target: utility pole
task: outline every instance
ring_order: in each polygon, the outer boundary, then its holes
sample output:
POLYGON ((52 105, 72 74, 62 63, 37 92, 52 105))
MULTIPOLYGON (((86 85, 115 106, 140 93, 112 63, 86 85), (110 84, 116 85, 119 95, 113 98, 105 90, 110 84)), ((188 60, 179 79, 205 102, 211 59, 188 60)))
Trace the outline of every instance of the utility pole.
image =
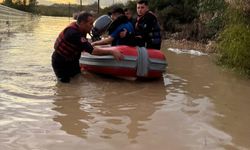
POLYGON ((80 0, 80 11, 82 11, 82 0, 80 0))
POLYGON ((71 13, 71 8, 70 1, 68 5, 68 11, 69 21, 70 23, 71 13))
POLYGON ((98 15, 99 13, 100 9, 99 11, 100 7, 100 0, 98 0, 98 15))

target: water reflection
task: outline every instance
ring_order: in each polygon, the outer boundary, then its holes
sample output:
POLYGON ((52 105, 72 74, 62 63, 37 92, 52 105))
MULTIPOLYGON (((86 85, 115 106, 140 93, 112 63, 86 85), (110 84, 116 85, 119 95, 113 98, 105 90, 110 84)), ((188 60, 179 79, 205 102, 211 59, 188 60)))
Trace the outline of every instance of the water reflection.
POLYGON ((126 137, 134 142, 139 133, 147 130, 144 126, 147 122, 151 120, 151 116, 155 111, 159 109, 162 104, 162 102, 165 98, 166 93, 163 81, 139 82, 133 82, 121 80, 103 78, 92 76, 90 78, 80 79, 81 81, 73 85, 58 84, 56 88, 56 96, 54 104, 57 106, 53 109, 57 111, 62 115, 55 116, 54 120, 61 123, 61 129, 66 131, 67 133, 79 136, 85 138, 89 138, 91 137, 109 139, 118 136, 126 137))
MULTIPOLYGON (((169 65, 169 71, 168 78, 173 78, 176 82, 175 77, 176 79, 182 78, 181 83, 175 82, 173 84, 175 87, 171 89, 167 88, 169 93, 174 94, 172 93, 181 88, 179 93, 183 93, 188 96, 186 104, 191 106, 199 104, 198 107, 187 108, 185 107, 182 109, 190 115, 197 114, 197 108, 201 110, 207 107, 212 107, 213 111, 206 111, 200 114, 200 118, 204 118, 208 117, 209 124, 212 124, 217 131, 224 132, 224 137, 223 134, 214 135, 214 140, 219 144, 226 145, 227 149, 245 149, 241 147, 249 147, 250 140, 249 142, 250 133, 247 129, 250 123, 249 114, 249 102, 247 94, 250 89, 250 81, 238 76, 234 73, 224 69, 218 66, 214 65, 213 58, 212 56, 204 57, 205 56, 199 57, 184 55, 177 55, 171 52, 167 52, 168 59, 171 65, 169 65), (205 97, 208 101, 206 103, 204 100, 205 97), (201 100, 198 103, 197 99, 201 100), (203 98, 203 102, 201 101, 203 98)), ((220 133, 218 132, 209 132, 212 133, 220 133)))

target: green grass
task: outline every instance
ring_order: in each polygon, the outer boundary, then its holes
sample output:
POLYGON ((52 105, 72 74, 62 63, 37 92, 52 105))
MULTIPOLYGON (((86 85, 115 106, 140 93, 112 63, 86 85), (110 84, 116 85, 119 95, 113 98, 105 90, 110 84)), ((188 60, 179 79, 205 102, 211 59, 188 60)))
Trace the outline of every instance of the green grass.
POLYGON ((220 35, 218 43, 218 48, 220 56, 219 59, 219 64, 224 65, 237 70, 241 73, 243 73, 250 77, 250 28, 249 24, 239 22, 237 23, 228 25, 220 35))

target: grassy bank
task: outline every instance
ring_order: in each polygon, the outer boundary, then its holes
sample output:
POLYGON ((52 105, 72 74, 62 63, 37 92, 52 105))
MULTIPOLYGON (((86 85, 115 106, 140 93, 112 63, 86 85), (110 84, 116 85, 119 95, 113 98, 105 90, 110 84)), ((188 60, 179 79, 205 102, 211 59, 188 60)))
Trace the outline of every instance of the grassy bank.
POLYGON ((250 22, 249 16, 250 17, 247 11, 242 11, 245 9, 241 9, 233 7, 229 7, 227 12, 226 15, 226 25, 224 29, 221 33, 218 39, 218 43, 217 48, 220 55, 218 61, 221 65, 232 68, 243 74, 246 74, 249 78, 250 76, 250 24, 249 26, 250 22))

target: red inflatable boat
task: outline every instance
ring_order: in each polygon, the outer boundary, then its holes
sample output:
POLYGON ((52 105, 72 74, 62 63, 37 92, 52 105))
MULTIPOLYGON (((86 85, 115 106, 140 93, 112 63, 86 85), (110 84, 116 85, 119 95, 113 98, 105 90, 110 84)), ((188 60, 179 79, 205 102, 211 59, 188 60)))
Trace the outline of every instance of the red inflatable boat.
POLYGON ((154 78, 158 78, 162 77, 162 73, 166 71, 167 63, 164 55, 160 50, 148 49, 141 47, 119 46, 115 46, 111 48, 118 50, 123 53, 124 57, 125 58, 120 61, 116 61, 113 56, 101 56, 91 55, 87 53, 83 53, 80 59, 80 64, 81 66, 84 70, 96 73, 123 77, 131 77, 154 78))

